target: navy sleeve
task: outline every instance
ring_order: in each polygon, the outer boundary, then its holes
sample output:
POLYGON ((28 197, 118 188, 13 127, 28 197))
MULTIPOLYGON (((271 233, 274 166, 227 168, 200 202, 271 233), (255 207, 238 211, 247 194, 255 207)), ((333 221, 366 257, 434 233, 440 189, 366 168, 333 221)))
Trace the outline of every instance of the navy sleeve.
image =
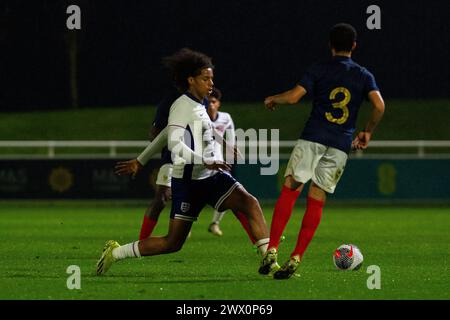
POLYGON ((375 78, 373 75, 373 74, 366 70, 366 74, 364 86, 364 95, 366 98, 367 100, 368 96, 368 93, 371 91, 379 91, 379 89, 376 83, 375 78))
POLYGON ((161 130, 165 128, 167 126, 170 109, 170 108, 174 101, 178 98, 179 94, 176 94, 172 93, 167 95, 166 94, 165 98, 158 103, 155 118, 153 122, 153 125, 157 128, 161 130))
POLYGON ((298 83, 300 86, 304 87, 307 92, 307 93, 311 94, 313 91, 314 87, 315 79, 317 79, 316 72, 316 65, 309 67, 298 83))

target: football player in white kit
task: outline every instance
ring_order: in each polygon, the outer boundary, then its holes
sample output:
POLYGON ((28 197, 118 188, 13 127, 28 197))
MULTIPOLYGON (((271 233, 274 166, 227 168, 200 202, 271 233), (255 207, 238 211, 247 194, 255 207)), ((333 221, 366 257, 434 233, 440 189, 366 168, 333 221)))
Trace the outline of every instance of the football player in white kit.
MULTIPOLYGON (((219 111, 221 104, 222 93, 218 88, 214 87, 208 98, 209 105, 207 111, 216 134, 220 135, 220 137, 223 141, 224 136, 230 147, 234 148, 235 144, 235 130, 233 121, 231 115, 228 113, 219 111)), ((223 233, 219 226, 220 222, 226 211, 220 212, 215 208, 212 221, 208 228, 208 231, 217 236, 222 236, 223 233)), ((224 161, 222 143, 215 142, 215 154, 217 159, 224 161)))
MULTIPOLYGON (((180 89, 174 89, 158 104, 155 119, 152 126, 151 135, 151 142, 147 148, 135 159, 127 161, 119 161, 116 166, 116 173, 119 175, 125 174, 126 175, 131 174, 134 176, 145 166, 154 155, 161 152, 161 160, 163 164, 159 170, 156 182, 157 187, 154 198, 152 202, 145 212, 138 240, 142 240, 150 236, 158 221, 161 211, 165 208, 167 201, 171 199, 171 190, 172 164, 171 153, 167 148, 167 126, 170 108, 172 104, 180 95, 180 89)), ((223 161, 223 146, 228 154, 226 159, 233 158, 235 160, 239 153, 235 143, 235 138, 234 125, 231 116, 227 113, 217 111, 220 106, 221 94, 220 89, 214 88, 208 98, 208 106, 207 111, 211 121, 215 137, 215 154, 218 160, 223 161)), ((219 227, 219 224, 225 212, 214 211, 213 220, 207 230, 218 236, 223 234, 219 227)), ((250 231, 247 217, 241 212, 233 211, 233 213, 239 221, 246 232, 253 246, 256 242, 250 231)))
MULTIPOLYGON (((207 111, 211 121, 212 127, 214 128, 215 140, 215 153, 216 159, 223 161, 224 147, 227 160, 231 158, 235 161, 239 153, 237 149, 235 135, 235 129, 233 121, 229 113, 218 111, 221 106, 222 93, 218 88, 214 87, 208 98, 208 107, 207 111)), ((212 221, 208 227, 208 231, 217 236, 222 236, 223 233, 219 226, 221 220, 226 212, 227 211, 219 211, 215 208, 212 221)), ((253 245, 255 245, 256 241, 252 236, 247 218, 242 212, 232 210, 232 212, 239 221, 246 232, 253 245)))
POLYGON ((161 237, 150 237, 121 246, 116 241, 110 240, 106 242, 101 256, 96 265, 97 275, 105 274, 114 262, 127 258, 164 254, 180 251, 190 231, 192 224, 206 204, 210 205, 219 211, 224 211, 228 209, 244 214, 248 221, 251 234, 260 253, 265 254, 269 241, 268 236, 269 232, 258 200, 246 191, 244 187, 229 174, 230 166, 223 162, 215 159, 213 131, 210 120, 205 108, 206 98, 211 92, 213 87, 213 66, 210 58, 202 53, 185 48, 164 59, 164 63, 172 73, 178 87, 185 89, 185 93, 178 98, 172 105, 170 109, 167 131, 168 137, 167 143, 173 159, 172 183, 172 203, 168 235, 161 237))

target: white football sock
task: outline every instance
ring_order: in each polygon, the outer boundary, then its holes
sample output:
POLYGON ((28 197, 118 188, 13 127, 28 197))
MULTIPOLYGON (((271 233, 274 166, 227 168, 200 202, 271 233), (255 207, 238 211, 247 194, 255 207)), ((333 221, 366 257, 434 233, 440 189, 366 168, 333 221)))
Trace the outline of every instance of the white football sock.
POLYGON ((268 248, 269 242, 270 239, 268 238, 258 240, 255 244, 255 247, 256 245, 258 250, 262 255, 266 252, 268 248))
POLYGON ((216 210, 215 211, 213 215, 212 223, 219 224, 224 215, 226 211, 220 212, 216 210))
POLYGON ((130 243, 119 247, 112 250, 112 254, 115 259, 119 260, 131 257, 141 257, 138 246, 139 241, 135 241, 135 242, 130 243))

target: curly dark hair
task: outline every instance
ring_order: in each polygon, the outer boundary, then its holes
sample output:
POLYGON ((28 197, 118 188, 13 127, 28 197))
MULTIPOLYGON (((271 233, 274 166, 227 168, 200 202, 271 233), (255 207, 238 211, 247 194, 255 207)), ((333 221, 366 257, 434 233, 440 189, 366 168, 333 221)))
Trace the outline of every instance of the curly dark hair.
POLYGON ((333 48, 338 52, 340 51, 344 51, 348 52, 352 51, 352 47, 354 42, 355 42, 357 37, 357 33, 355 29, 352 25, 345 23, 340 23, 335 25, 334 25, 330 31, 329 37, 330 45, 333 48))
POLYGON ((218 88, 214 87, 213 88, 211 94, 208 96, 216 98, 217 100, 221 101, 222 95, 221 91, 218 88))
POLYGON ((163 65, 168 68, 170 73, 172 77, 175 82, 176 87, 183 91, 187 90, 189 86, 187 80, 190 76, 194 77, 200 74, 202 69, 207 68, 214 68, 212 63, 212 59, 204 53, 192 50, 189 48, 182 48, 182 49, 169 56, 163 58, 162 61, 163 65))

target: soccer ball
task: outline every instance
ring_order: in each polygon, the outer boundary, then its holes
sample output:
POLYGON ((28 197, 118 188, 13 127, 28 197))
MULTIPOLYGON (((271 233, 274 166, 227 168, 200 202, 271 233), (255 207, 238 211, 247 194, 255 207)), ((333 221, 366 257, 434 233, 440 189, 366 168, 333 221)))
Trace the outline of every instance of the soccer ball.
POLYGON ((338 269, 343 270, 358 270, 362 266, 363 260, 363 256, 359 248, 352 244, 343 244, 336 249, 333 255, 333 260, 334 264, 338 269))

